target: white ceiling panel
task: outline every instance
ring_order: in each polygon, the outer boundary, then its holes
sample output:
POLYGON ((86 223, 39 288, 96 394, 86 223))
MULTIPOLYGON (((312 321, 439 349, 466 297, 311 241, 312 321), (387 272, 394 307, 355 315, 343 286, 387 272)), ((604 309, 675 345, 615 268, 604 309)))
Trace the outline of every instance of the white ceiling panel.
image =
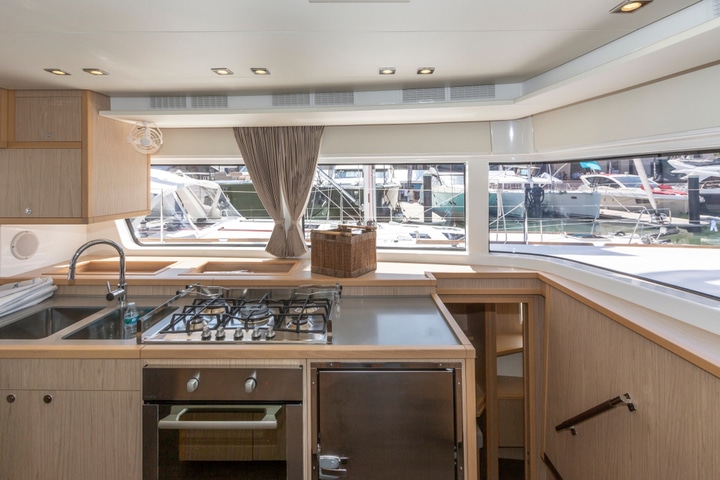
MULTIPOLYGON (((704 24, 716 24, 711 0, 656 0, 632 15, 609 14, 619 0, 585 0, 573 11, 564 0, 412 0, 404 2, 357 1, 313 2, 306 0, 128 0, 121 2, 90 0, 0 0, 0 87, 11 89, 42 88, 91 89, 117 98, 162 95, 217 95, 240 96, 299 92, 397 90, 411 88, 493 84, 498 86, 520 84, 527 93, 541 88, 554 90, 553 102, 541 108, 559 107, 563 83, 578 75, 566 75, 567 65, 583 66, 589 78, 602 63, 584 65, 584 58, 595 58, 598 51, 610 52, 605 63, 621 59, 613 56, 613 45, 628 35, 692 17, 686 29, 690 37, 704 24), (91 66, 110 72, 108 77, 93 77, 81 71, 91 66), (49 67, 67 70, 71 76, 55 77, 42 70, 49 67), (250 67, 267 67, 272 74, 261 78, 250 73, 250 67), (235 74, 223 78, 210 71, 214 67, 230 68, 235 74), (389 66, 398 69, 395 76, 380 76, 377 69, 389 66), (436 67, 433 76, 417 76, 417 67, 436 67)), ((682 44, 673 44, 673 56, 661 57, 658 69, 646 64, 648 70, 676 73, 687 67, 687 62, 675 57, 682 44)), ((574 82, 572 99, 610 93, 589 81, 586 93, 574 82)), ((503 118, 534 111, 517 104, 502 114, 503 118)), ((720 61, 720 54, 705 53, 695 61, 720 61)), ((479 117, 499 114, 494 110, 481 114, 473 111, 462 116, 479 117)), ((654 80, 648 76, 632 76, 642 82, 654 80)))

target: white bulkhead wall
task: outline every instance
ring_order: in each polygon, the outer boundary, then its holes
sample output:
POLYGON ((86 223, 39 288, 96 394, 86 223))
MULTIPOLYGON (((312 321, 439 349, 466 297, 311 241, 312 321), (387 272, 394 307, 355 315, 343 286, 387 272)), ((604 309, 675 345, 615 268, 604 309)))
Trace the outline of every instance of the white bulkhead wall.
MULTIPOLYGON (((720 94, 720 66, 716 65, 644 86, 522 119, 491 122, 478 122, 396 125, 330 126, 326 127, 319 158, 364 157, 371 160, 374 156, 406 157, 428 155, 470 157, 487 160, 511 160, 520 156, 525 160, 560 160, 608 155, 630 155, 674 150, 715 148, 720 146, 720 94)), ((154 157, 239 158, 239 151, 231 128, 195 128, 191 129, 164 129, 164 145, 154 157)))

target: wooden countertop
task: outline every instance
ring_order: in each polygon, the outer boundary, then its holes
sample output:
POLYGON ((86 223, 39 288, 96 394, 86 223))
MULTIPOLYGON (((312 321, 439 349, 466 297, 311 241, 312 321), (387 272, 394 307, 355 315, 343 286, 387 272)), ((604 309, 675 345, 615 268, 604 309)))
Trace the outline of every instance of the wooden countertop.
MULTIPOLYGON (((441 272, 471 274, 483 271, 488 273, 519 272, 519 269, 492 267, 475 267, 464 265, 432 264, 393 262, 378 262, 376 270, 355 278, 342 278, 312 273, 310 259, 269 259, 226 257, 171 257, 127 256, 126 261, 126 278, 128 285, 184 285, 197 282, 209 285, 244 286, 293 286, 305 284, 339 284, 353 286, 435 286, 436 280, 426 272, 441 272)), ((84 256, 78 264, 75 280, 67 280, 68 261, 30 271, 14 276, 0 279, 0 284, 44 276, 51 276, 55 285, 104 285, 106 281, 112 282, 118 278, 117 257, 84 256)), ((530 276, 535 273, 526 271, 530 276)))
MULTIPOLYGON (((126 261, 126 276, 130 297, 148 296, 166 299, 178 287, 197 282, 207 285, 266 287, 280 287, 310 284, 331 284, 340 283, 343 287, 343 295, 430 295, 434 293, 437 280, 430 272, 477 274, 479 270, 491 275, 519 271, 514 269, 492 267, 478 268, 462 265, 446 265, 392 262, 378 262, 376 270, 356 278, 340 278, 312 273, 310 259, 267 259, 227 257, 173 257, 127 256, 126 261)), ((201 346, 195 347, 164 345, 136 345, 133 340, 93 341, 59 341, 58 337, 47 340, 17 341, 0 341, 0 358, 187 358, 188 354, 195 358, 254 358, 261 359, 296 358, 329 359, 333 358, 440 359, 474 358, 475 350, 450 315, 445 310, 443 314, 457 336, 462 338, 461 344, 444 346, 382 345, 305 345, 253 348, 213 347, 201 346)), ((107 280, 112 284, 117 283, 118 256, 83 256, 78 265, 75 280, 67 280, 68 262, 63 262, 7 278, 0 278, 0 284, 33 278, 50 276, 59 288, 56 295, 92 296, 101 302, 107 280)), ((535 272, 526 272, 531 278, 535 272)))

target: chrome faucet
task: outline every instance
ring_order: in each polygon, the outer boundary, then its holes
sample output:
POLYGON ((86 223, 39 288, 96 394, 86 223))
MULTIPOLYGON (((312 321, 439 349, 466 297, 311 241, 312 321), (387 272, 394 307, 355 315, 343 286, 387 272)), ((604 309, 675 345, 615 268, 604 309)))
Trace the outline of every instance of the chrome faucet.
POLYGON ((127 304, 126 301, 127 291, 126 276, 125 255, 124 251, 120 245, 113 241, 108 239, 97 239, 89 241, 80 247, 75 253, 69 265, 67 279, 74 281, 77 262, 81 254, 89 248, 95 245, 103 244, 111 246, 117 250, 119 255, 119 280, 117 288, 113 290, 108 280, 107 284, 108 293, 105 298, 109 301, 117 299, 119 308, 125 308, 127 304))

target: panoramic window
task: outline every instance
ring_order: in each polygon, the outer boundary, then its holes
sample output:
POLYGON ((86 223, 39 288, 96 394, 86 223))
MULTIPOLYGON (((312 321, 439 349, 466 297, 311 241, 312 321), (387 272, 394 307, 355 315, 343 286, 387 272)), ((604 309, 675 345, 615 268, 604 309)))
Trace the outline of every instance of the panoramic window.
POLYGON ((636 158, 610 158, 569 162, 518 165, 503 163, 491 164, 489 174, 489 230, 491 251, 508 251, 508 245, 535 245, 564 244, 587 245, 626 245, 639 244, 661 246, 673 244, 715 246, 720 245, 720 236, 717 225, 720 220, 720 153, 682 154, 636 158))
MULTIPOLYGON (((465 169, 463 164, 339 164, 318 166, 304 217, 305 235, 309 243, 311 230, 332 229, 340 225, 377 225, 377 248, 426 249, 465 249, 465 169)), ((151 212, 147 215, 126 220, 137 243, 141 245, 218 245, 263 246, 272 233, 273 223, 259 199, 247 170, 243 165, 153 165, 151 169, 151 212)))

